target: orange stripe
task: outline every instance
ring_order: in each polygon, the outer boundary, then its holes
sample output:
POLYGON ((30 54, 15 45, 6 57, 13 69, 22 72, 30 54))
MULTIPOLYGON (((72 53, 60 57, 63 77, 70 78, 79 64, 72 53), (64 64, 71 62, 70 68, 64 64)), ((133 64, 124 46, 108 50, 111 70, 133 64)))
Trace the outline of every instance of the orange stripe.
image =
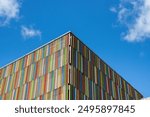
POLYGON ((17 98, 15 99, 19 100, 20 88, 19 86, 17 93, 17 98))
POLYGON ((7 78, 3 79, 2 89, 1 92, 1 96, 4 92, 4 88, 6 87, 6 79, 7 78))
POLYGON ((40 97, 40 100, 42 100, 42 94, 40 97))
POLYGON ((27 55, 24 60, 24 69, 27 65, 27 55))
POLYGON ((0 78, 2 74, 2 69, 0 69, 0 78))

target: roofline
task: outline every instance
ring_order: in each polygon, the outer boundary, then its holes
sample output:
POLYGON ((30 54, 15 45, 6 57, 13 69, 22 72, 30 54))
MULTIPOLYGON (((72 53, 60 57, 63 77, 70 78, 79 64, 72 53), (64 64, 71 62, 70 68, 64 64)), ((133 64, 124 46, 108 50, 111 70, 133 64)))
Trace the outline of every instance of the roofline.
POLYGON ((10 62, 7 64, 1 67, 0 68, 1 69, 6 68, 4 67, 8 66, 13 63, 28 55, 38 50, 39 49, 40 49, 49 44, 55 41, 61 37, 62 37, 70 33, 71 33, 71 31, 67 31, 67 32, 55 38, 41 46, 35 49, 20 57, 16 59, 11 62, 10 62))

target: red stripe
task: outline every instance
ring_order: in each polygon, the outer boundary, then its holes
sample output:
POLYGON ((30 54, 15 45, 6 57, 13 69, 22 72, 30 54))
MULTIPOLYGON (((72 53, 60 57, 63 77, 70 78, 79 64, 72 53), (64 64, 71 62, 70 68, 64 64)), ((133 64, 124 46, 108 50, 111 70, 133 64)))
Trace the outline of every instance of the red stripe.
POLYGON ((17 98, 15 99, 19 100, 20 88, 19 86, 17 93, 17 98))

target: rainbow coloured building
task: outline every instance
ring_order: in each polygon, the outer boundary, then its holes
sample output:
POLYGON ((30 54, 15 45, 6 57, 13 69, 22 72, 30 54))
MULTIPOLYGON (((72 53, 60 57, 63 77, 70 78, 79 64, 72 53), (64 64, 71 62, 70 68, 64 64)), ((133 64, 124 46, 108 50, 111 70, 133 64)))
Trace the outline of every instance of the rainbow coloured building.
POLYGON ((134 99, 137 100, 142 98, 143 96, 108 65, 101 59, 97 55, 78 39, 75 35, 70 32, 64 34, 56 39, 31 52, 11 63, 1 68, 0 69, 0 100, 29 100, 33 99, 38 100, 36 99, 49 100, 130 100, 134 99))

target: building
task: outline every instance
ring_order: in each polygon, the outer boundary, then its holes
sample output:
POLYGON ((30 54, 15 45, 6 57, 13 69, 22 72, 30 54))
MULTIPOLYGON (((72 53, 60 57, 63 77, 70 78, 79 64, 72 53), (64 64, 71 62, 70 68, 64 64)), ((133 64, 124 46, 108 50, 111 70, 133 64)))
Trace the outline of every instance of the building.
POLYGON ((110 100, 114 99, 119 100, 130 100, 135 99, 137 100, 142 98, 143 96, 108 65, 83 43, 73 34, 69 32, 31 52, 11 63, 5 66, 0 69, 0 99, 5 100, 15 100, 46 99, 56 99, 76 100, 80 99, 87 100, 85 99, 96 100, 110 100))

